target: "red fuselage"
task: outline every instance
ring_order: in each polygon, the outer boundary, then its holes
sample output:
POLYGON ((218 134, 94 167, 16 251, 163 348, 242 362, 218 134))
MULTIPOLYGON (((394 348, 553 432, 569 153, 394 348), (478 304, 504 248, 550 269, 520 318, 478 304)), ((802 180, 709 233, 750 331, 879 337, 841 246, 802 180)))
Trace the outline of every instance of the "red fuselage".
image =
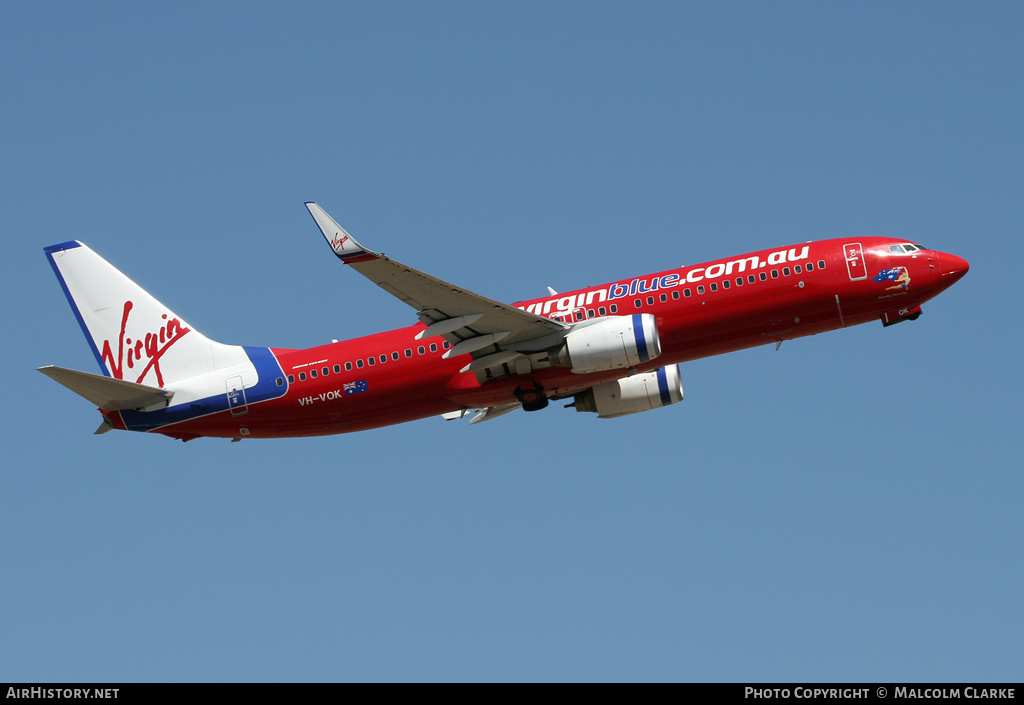
MULTIPOLYGON (((281 437, 323 435, 363 430, 469 408, 481 408, 516 403, 515 390, 540 387, 547 396, 566 396, 625 375, 764 344, 788 340, 881 319, 885 324, 918 317, 920 305, 949 287, 969 270, 964 259, 889 238, 876 237, 813 242, 685 267, 516 304, 521 309, 570 323, 594 317, 648 313, 655 316, 663 354, 634 370, 578 374, 558 365, 489 379, 460 371, 471 359, 468 355, 442 359, 448 345, 441 337, 415 340, 423 324, 302 350, 270 348, 286 377, 287 391, 278 398, 248 405, 244 414, 221 412, 184 421, 154 430, 177 437, 281 437)), ((108 413, 114 427, 123 427, 115 412, 108 413)))

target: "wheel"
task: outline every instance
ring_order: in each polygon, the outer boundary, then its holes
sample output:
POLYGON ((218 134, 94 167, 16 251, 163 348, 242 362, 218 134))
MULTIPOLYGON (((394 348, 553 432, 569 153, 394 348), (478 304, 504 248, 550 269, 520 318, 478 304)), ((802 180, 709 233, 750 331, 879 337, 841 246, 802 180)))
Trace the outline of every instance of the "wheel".
POLYGON ((525 389, 516 389, 515 396, 522 404, 524 411, 537 411, 546 408, 549 402, 543 391, 540 387, 536 387, 525 389))

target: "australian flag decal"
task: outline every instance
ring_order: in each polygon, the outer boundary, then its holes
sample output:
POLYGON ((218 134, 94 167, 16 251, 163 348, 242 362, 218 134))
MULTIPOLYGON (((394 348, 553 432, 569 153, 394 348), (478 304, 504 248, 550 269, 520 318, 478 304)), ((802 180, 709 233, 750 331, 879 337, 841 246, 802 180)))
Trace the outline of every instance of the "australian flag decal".
POLYGON ((365 392, 368 390, 368 385, 366 380, 357 381, 349 383, 345 383, 343 390, 345 396, 365 392))
POLYGON ((872 280, 875 282, 895 282, 896 286, 887 287, 887 290, 892 289, 906 289, 910 283, 911 279, 906 267, 900 266, 880 271, 872 280))
POLYGON ((883 270, 877 275, 871 280, 877 282, 893 281, 897 280, 900 274, 904 269, 904 267, 896 267, 889 269, 883 270))

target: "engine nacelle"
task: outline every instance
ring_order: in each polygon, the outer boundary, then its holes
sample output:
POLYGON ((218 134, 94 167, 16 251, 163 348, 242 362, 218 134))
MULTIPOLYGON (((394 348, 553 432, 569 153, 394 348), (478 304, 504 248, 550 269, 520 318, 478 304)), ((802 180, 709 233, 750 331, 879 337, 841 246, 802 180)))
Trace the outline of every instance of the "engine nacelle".
POLYGON ((613 316, 596 319, 579 324, 566 336, 564 344, 551 357, 552 363, 568 367, 574 373, 580 374, 635 367, 661 355, 661 348, 655 318, 651 313, 622 316, 613 316))
POLYGON ((678 366, 670 365, 649 373, 640 374, 595 386, 575 395, 575 409, 581 412, 596 412, 599 418, 615 418, 673 404, 683 400, 684 392, 678 366))

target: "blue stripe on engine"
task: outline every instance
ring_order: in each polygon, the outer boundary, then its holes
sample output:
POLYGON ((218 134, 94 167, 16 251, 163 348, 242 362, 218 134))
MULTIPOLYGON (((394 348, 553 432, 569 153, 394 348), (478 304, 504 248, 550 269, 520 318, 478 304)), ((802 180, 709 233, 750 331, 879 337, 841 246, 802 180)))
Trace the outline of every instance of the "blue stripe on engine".
POLYGON ((635 340, 639 357, 641 362, 646 362, 650 359, 647 348, 647 342, 644 336, 643 321, 642 314, 633 314, 633 323, 635 340))
POLYGON ((657 370, 658 389, 659 388, 661 400, 663 405, 668 405, 672 403, 670 391, 667 379, 666 367, 662 367, 657 370))

